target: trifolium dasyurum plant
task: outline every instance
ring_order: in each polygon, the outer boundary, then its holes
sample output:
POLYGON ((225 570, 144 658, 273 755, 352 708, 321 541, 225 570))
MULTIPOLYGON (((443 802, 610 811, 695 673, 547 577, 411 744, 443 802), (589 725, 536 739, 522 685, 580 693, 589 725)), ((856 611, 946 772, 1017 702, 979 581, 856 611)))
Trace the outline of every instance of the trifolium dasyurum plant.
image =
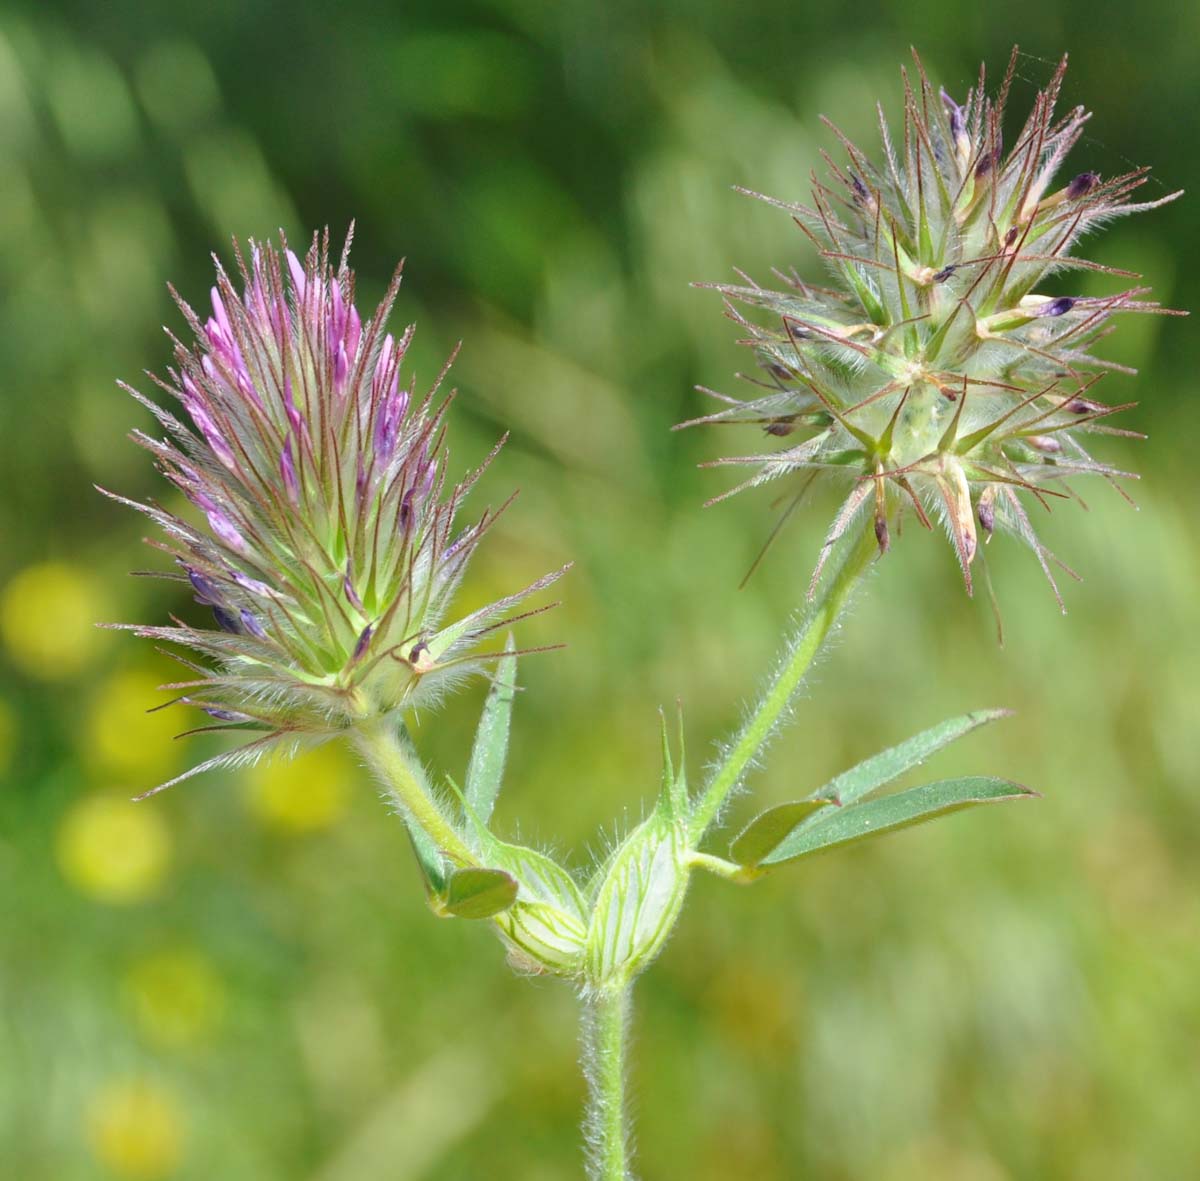
POLYGON ((1020 128, 1003 129, 1012 66, 994 95, 981 80, 964 96, 934 91, 920 66, 904 80, 903 129, 891 134, 881 112, 882 151, 870 156, 835 131, 843 152, 806 203, 778 200, 828 264, 824 287, 791 274, 776 288, 716 284, 761 366, 752 394, 694 422, 755 423, 760 441, 727 462, 754 468, 746 485, 782 481, 789 511, 818 478, 841 485, 842 498, 780 658, 743 722, 696 783, 665 725, 655 804, 585 875, 493 831, 491 815, 504 772, 519 650, 509 628, 547 604, 538 595, 563 572, 543 573, 490 605, 462 615, 454 593, 497 513, 466 508, 478 471, 459 479, 448 469, 444 441, 451 396, 417 387, 403 368, 413 329, 388 330, 399 273, 372 318, 359 315, 346 247, 335 261, 326 234, 302 255, 258 242, 236 250, 236 275, 219 266, 206 318, 179 301, 196 343, 175 342, 175 364, 157 384, 177 405, 170 410, 136 393, 158 422, 159 434, 133 433, 189 506, 178 515, 155 504, 135 505, 161 529, 168 576, 190 587, 198 607, 193 620, 131 629, 179 648, 186 675, 169 687, 240 744, 191 771, 252 761, 268 749, 347 741, 381 784, 409 834, 435 915, 491 924, 517 972, 563 977, 582 1001, 588 1172, 603 1181, 632 1177, 625 1096, 627 1031, 632 983, 665 946, 697 868, 745 884, 794 860, 972 806, 1037 794, 1003 778, 976 776, 886 790, 938 749, 1004 714, 995 708, 967 712, 887 749, 797 801, 769 808, 731 839, 712 832, 789 709, 801 682, 866 573, 889 548, 902 515, 947 529, 969 590, 986 542, 1001 530, 1028 545, 1053 583, 1053 560, 1034 531, 1034 515, 1070 494, 1069 479, 1092 474, 1115 484, 1126 475, 1092 456, 1092 442, 1116 431, 1095 386, 1110 364, 1090 352, 1120 312, 1162 312, 1132 275, 1103 299, 1044 288, 1047 278, 1105 269, 1070 253, 1084 234, 1116 216, 1164 203, 1130 200, 1145 170, 1109 177, 1064 167, 1089 116, 1081 107, 1056 115, 1064 61, 1020 128), (477 672, 492 681, 466 769, 424 767, 407 728, 413 715, 477 672))

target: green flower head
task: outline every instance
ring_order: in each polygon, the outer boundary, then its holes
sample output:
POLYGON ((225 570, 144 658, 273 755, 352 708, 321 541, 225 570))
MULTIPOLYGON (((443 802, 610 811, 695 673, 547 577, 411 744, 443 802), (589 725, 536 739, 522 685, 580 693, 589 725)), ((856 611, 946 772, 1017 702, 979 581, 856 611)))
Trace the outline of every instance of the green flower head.
POLYGON ((847 158, 829 162, 829 179, 813 177, 811 204, 791 203, 751 194, 787 211, 817 248, 834 278, 829 288, 781 275, 783 289, 714 283, 762 367, 754 394, 742 400, 714 393, 725 407, 692 422, 758 423, 782 448, 715 461, 756 469, 735 491, 789 477, 793 504, 823 477, 849 488, 826 539, 817 573, 836 541, 869 513, 881 551, 887 551, 898 516, 908 508, 925 527, 940 518, 952 542, 969 592, 979 545, 999 529, 1012 533, 1032 549, 1053 587, 1051 556, 1035 533, 1029 510, 1071 495, 1068 479, 1092 474, 1113 482, 1129 474, 1092 458, 1091 438, 1103 434, 1131 434, 1105 422, 1118 409, 1096 400, 1095 386, 1106 370, 1122 368, 1091 353, 1119 312, 1166 313, 1131 274, 1072 255, 1082 235, 1117 216, 1164 205, 1180 193, 1141 203, 1130 198, 1149 170, 1141 168, 1107 179, 1089 170, 1058 179, 1090 116, 1082 107, 1055 114, 1067 63, 1064 57, 1007 152, 1001 130, 1017 57, 1015 53, 996 96, 987 94, 984 73, 962 102, 934 91, 918 59, 914 79, 905 71, 903 136, 894 140, 880 108, 882 160, 872 160, 831 124, 847 158), (1038 288, 1053 274, 1101 271, 1128 285, 1105 297, 1044 294, 1038 288))

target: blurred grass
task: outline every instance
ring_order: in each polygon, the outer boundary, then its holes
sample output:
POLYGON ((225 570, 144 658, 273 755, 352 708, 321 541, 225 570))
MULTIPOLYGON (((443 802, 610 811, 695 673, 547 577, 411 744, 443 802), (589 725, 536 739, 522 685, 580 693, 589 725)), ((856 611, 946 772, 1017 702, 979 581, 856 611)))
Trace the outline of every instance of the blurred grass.
MULTIPOLYGON (((1189 103, 1198 17, 1190 8, 1063 3, 968 9, 939 0, 842 11, 762 0, 754 6, 491 2, 454 5, 102 6, 61 1, 0 11, 0 641, 0 999, 0 1173, 25 1180, 577 1177, 573 1003, 564 988, 512 978, 487 933, 427 915, 404 839, 346 760, 212 777, 137 808, 126 799, 209 748, 170 740, 152 690, 169 665, 90 620, 159 618, 184 604, 124 571, 148 564, 137 521, 95 496, 93 481, 144 495, 154 476, 124 435, 141 413, 112 384, 167 359, 159 324, 180 327, 163 284, 202 300, 212 251, 238 236, 358 222, 356 258, 364 301, 379 295, 395 257, 408 256, 399 320, 419 320, 415 366, 428 379, 461 333, 454 453, 464 466, 513 429, 480 499, 524 489, 473 572, 469 599, 574 558, 563 607, 530 630, 536 640, 569 639, 568 652, 527 661, 502 825, 583 857, 615 815, 638 816, 656 776, 656 707, 682 696, 694 769, 753 689, 806 582, 824 521, 817 509, 789 531, 745 592, 734 590, 769 527, 766 497, 699 510, 720 485, 693 465, 723 448, 717 432, 668 432, 701 405, 694 382, 729 388, 742 359, 713 298, 688 282, 815 260, 785 218, 729 192, 730 184, 800 196, 827 140, 818 112, 870 141, 875 97, 893 110, 910 40, 948 88, 965 89, 982 53, 998 69, 1014 39, 1025 45, 1015 102, 1027 101, 1063 48, 1074 55, 1066 96, 1099 112, 1078 164, 1111 173, 1149 160, 1171 188, 1196 185, 1200 111, 1189 103)), ((1019 715, 946 758, 944 769, 996 770, 1047 790, 1038 808, 961 819, 777 876, 746 892, 702 880, 678 935, 640 990, 636 1087, 646 1177, 1068 1179, 1191 1176, 1199 1159, 1200 977, 1195 638, 1200 631, 1193 333, 1186 322, 1126 322, 1109 354, 1143 371, 1110 382, 1150 441, 1107 454, 1144 472, 1137 515, 1103 487, 1046 526, 1053 547, 1087 575, 1062 620, 1031 559, 1000 539, 987 551, 1007 614, 1007 647, 997 650, 986 605, 965 600, 943 543, 914 534, 888 557, 755 793, 783 799, 874 749, 966 706, 1007 704, 1019 715)), ((1189 201, 1110 229, 1091 256, 1147 272, 1164 302, 1196 307, 1199 246, 1189 201)), ((460 772, 480 686, 420 723, 430 761, 460 772)))

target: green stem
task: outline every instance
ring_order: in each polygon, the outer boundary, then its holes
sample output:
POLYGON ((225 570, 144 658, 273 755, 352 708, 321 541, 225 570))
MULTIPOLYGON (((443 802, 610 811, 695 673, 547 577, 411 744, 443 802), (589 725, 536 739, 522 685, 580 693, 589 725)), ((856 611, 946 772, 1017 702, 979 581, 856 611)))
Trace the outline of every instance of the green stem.
POLYGON ((444 852, 461 864, 471 865, 477 861, 475 855, 455 829, 431 791, 427 778, 405 728, 394 716, 382 714, 360 724, 353 733, 353 742, 409 822, 416 825, 444 852))
POLYGON ((779 669, 727 752, 709 784, 693 810, 689 835, 694 844, 698 843, 755 756, 770 737, 869 564, 877 548, 873 532, 869 526, 851 543, 840 564, 826 580, 819 596, 809 610, 792 640, 779 669))
POLYGON ((592 1181, 627 1181, 631 1178, 625 1101, 627 1036, 631 1004, 632 984, 602 986, 585 994, 583 1000, 583 1044, 584 1066, 588 1087, 588 1098, 584 1129, 589 1149, 589 1176, 592 1181))

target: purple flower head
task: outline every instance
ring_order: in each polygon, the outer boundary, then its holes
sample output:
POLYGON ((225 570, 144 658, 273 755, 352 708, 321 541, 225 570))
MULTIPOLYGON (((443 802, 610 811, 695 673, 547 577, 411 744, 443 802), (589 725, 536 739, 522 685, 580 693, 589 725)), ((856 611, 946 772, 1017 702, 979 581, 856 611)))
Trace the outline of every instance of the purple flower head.
POLYGON ((401 281, 398 269, 377 311, 365 321, 354 304, 355 278, 347 263, 348 245, 335 259, 327 235, 315 238, 305 255, 253 242, 245 253, 235 244, 236 272, 218 269, 206 320, 179 301, 196 343, 176 343, 175 367, 160 385, 184 408, 178 416, 135 394, 156 417, 164 437, 134 434, 197 511, 192 519, 177 518, 153 505, 136 505, 161 527, 199 602, 212 610, 216 630, 182 626, 134 628, 141 634, 191 647, 208 660, 205 689, 202 709, 253 720, 266 742, 301 733, 328 735, 378 713, 411 707, 436 694, 448 677, 480 665, 479 642, 531 594, 559 576, 555 573, 455 621, 452 600, 474 550, 499 514, 486 509, 466 530, 454 526, 464 498, 490 461, 458 485, 445 476, 443 440, 451 395, 439 394, 445 370, 422 397, 400 376, 413 329, 394 336, 385 327, 401 281), (415 663, 407 657, 416 635, 424 637, 422 659, 415 663))

